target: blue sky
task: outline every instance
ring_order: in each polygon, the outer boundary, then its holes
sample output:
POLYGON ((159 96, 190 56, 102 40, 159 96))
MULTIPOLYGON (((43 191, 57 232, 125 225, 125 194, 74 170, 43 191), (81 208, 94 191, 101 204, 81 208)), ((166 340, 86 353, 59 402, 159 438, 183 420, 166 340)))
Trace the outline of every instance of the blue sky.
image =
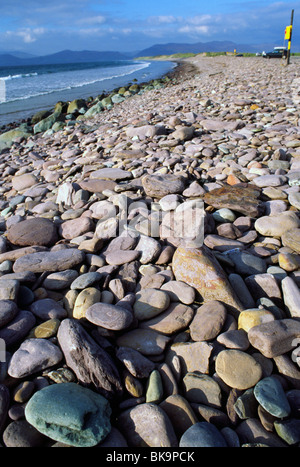
POLYGON ((119 51, 139 51, 152 45, 173 42, 187 43, 206 42, 214 40, 228 40, 241 44, 266 44, 283 45, 285 27, 290 23, 291 11, 295 10, 294 18, 293 43, 294 50, 300 51, 300 1, 276 1, 262 0, 258 1, 234 0, 153 0, 146 1, 140 0, 0 0, 0 51, 17 50, 42 55, 57 52, 64 49, 78 50, 119 51))

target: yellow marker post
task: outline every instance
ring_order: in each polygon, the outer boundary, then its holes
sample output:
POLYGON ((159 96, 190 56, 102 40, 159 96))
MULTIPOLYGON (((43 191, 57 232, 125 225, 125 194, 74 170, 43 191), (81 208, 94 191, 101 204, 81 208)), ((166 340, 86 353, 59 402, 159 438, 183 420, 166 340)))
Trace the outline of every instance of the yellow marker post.
POLYGON ((285 40, 288 40, 287 60, 286 64, 288 65, 290 62, 291 41, 292 37, 293 19, 294 14, 294 10, 292 10, 291 17, 291 21, 290 26, 287 27, 285 31, 285 40))

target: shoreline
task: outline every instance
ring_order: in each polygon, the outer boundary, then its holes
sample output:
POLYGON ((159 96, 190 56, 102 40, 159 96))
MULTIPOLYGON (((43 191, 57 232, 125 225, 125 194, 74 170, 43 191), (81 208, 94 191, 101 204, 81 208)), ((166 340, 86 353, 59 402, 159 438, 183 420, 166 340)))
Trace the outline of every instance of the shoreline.
MULTIPOLYGON (((184 67, 180 60, 171 60, 169 61, 177 64, 176 68, 163 74, 158 78, 147 81, 142 81, 138 84, 142 87, 149 85, 156 80, 162 80, 167 77, 171 79, 176 78, 181 72, 184 67), (177 73, 175 70, 179 68, 177 73)), ((28 124, 30 125, 32 119, 37 112, 33 113, 29 117, 16 120, 0 126, 0 135, 3 133, 14 129, 21 125, 28 124)), ((89 98, 84 98, 78 92, 78 96, 73 100, 85 100, 87 107, 91 107, 91 103, 89 98)), ((115 91, 117 91, 118 87, 110 91, 102 93, 103 98, 107 97, 115 91)), ((136 82, 136 78, 128 81, 127 85, 121 86, 122 87, 128 88, 136 82)), ((56 104, 62 101, 58 101, 55 105, 50 107, 43 110, 48 112, 54 111, 56 104)), ((94 101, 98 96, 93 96, 94 101)), ((73 101, 65 101, 67 104, 73 101)), ((187 64, 187 69, 189 66, 187 64)), ((38 112, 42 112, 42 110, 38 112)))

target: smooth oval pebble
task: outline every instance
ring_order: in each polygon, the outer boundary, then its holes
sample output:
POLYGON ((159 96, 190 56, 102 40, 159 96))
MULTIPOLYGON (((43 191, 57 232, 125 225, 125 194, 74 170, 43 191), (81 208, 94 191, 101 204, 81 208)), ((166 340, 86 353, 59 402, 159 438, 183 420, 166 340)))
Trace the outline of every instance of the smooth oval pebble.
POLYGON ((40 319, 44 320, 53 319, 62 319, 67 316, 67 312, 59 303, 54 300, 50 298, 46 298, 44 299, 38 300, 32 303, 30 307, 30 311, 36 316, 40 319))
POLYGON ((91 322, 97 325, 107 329, 114 330, 119 330, 126 329, 132 323, 133 317, 132 313, 126 309, 116 305, 101 303, 100 302, 94 304, 87 309, 85 315, 86 319, 91 322))
POLYGON ((271 377, 264 378, 255 385, 254 389, 254 393, 255 397, 261 406, 269 413, 275 417, 282 418, 288 417, 290 415, 291 409, 290 405, 286 396, 283 388, 280 382, 275 378, 271 376, 271 377))
POLYGON ((55 365, 61 361, 63 357, 63 355, 59 347, 55 345, 46 339, 36 338, 37 339, 32 338, 24 341, 19 348, 13 355, 9 363, 8 370, 9 375, 15 378, 22 378, 33 374, 39 371, 55 365))
POLYGON ((183 448, 186 447, 194 448, 195 447, 228 447, 224 437, 216 427, 212 423, 206 422, 198 422, 189 428, 182 436, 179 443, 179 447, 183 448))
POLYGON ((16 260, 13 267, 14 272, 22 272, 27 271, 37 273, 62 271, 68 269, 70 269, 83 261, 85 257, 85 253, 74 248, 64 249, 57 251, 50 251, 38 252, 25 255, 18 258, 16 260))
POLYGON ((262 378, 262 369, 259 363, 250 355, 242 351, 236 350, 223 350, 218 354, 215 362, 216 372, 219 377, 230 387, 243 390, 253 386, 262 378))
POLYGON ((96 283, 99 282, 102 276, 99 272, 90 272, 80 275, 71 283, 70 287, 72 290, 79 289, 81 290, 91 286, 96 283))
POLYGON ((127 440, 129 446, 140 447, 178 447, 178 442, 172 424, 164 411, 158 406, 152 403, 145 403, 121 413, 118 419, 118 428, 123 433, 127 440))
POLYGON ((144 289, 136 294, 136 300, 133 306, 134 314, 137 319, 142 321, 143 320, 151 319, 152 318, 166 310, 170 303, 170 298, 168 293, 160 290, 152 289, 144 289))

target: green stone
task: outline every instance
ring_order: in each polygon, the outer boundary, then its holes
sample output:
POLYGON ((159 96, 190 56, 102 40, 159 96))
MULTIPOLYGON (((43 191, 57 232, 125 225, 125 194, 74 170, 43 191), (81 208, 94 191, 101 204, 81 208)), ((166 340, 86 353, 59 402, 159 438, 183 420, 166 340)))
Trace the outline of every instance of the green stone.
POLYGON ((269 413, 275 417, 282 418, 289 416, 291 409, 289 403, 282 386, 280 382, 274 377, 270 376, 265 378, 261 380, 255 385, 254 390, 254 395, 257 400, 262 407, 269 413))
POLYGON ((294 445, 300 442, 300 420, 296 419, 288 419, 290 420, 286 420, 276 421, 274 422, 274 426, 277 434, 289 445, 294 445))
POLYGON ((28 337, 31 338, 49 338, 55 336, 57 332, 58 328, 60 324, 60 320, 56 319, 51 319, 44 322, 32 329, 28 337))
POLYGON ((163 397, 163 389, 162 380, 160 374, 158 370, 153 370, 150 375, 148 380, 146 392, 146 402, 156 403, 160 403, 163 397))
POLYGON ((74 447, 92 447, 104 440, 111 430, 110 418, 111 410, 109 403, 105 398, 89 389, 74 383, 62 383, 48 386, 35 393, 30 399, 25 408, 25 419, 40 432, 46 436, 56 441, 61 442, 74 447))
POLYGON ((236 402, 233 407, 240 419, 255 418, 257 411, 258 404, 256 399, 254 395, 253 388, 251 388, 247 390, 239 397, 238 397, 236 402))

